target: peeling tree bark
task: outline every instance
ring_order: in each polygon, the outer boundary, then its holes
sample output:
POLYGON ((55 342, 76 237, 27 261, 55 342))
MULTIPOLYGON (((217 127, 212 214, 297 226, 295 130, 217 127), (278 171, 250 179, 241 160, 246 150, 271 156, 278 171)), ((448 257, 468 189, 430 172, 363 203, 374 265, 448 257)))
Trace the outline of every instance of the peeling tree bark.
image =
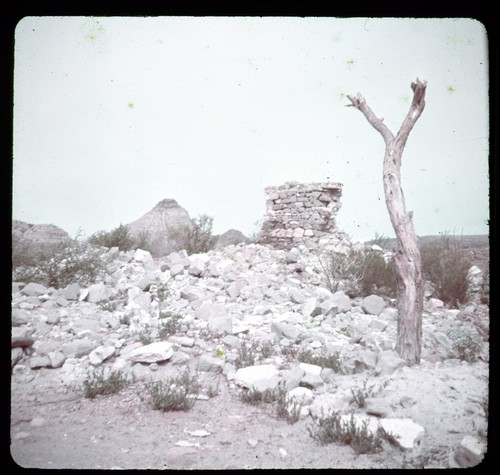
POLYGON ((419 364, 421 356, 422 334, 423 286, 420 250, 412 219, 412 212, 407 212, 402 188, 400 171, 402 154, 410 132, 423 111, 425 106, 426 81, 421 81, 417 78, 416 82, 410 84, 414 95, 410 109, 402 124, 400 129, 395 136, 383 122, 383 118, 378 118, 369 107, 359 92, 356 97, 348 95, 351 105, 360 110, 369 122, 383 137, 386 147, 383 165, 383 177, 385 200, 390 216, 391 222, 396 234, 397 242, 394 258, 397 277, 397 296, 398 324, 396 350, 400 356, 412 364, 419 364))

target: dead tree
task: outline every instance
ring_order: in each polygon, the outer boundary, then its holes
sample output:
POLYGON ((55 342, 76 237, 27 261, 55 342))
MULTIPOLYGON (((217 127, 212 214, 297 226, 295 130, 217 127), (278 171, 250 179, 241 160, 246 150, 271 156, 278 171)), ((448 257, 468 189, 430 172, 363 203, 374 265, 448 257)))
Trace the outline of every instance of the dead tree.
POLYGON ((418 79, 410 85, 413 91, 413 100, 409 111, 398 132, 395 136, 383 122, 383 118, 378 118, 369 107, 359 92, 356 97, 348 95, 351 105, 360 110, 369 122, 382 136, 386 146, 383 167, 383 178, 385 199, 392 225, 396 233, 397 243, 394 255, 394 260, 397 279, 397 299, 398 321, 396 350, 400 356, 412 364, 420 364, 422 340, 423 282, 421 266, 421 259, 419 246, 412 219, 412 212, 407 212, 401 182, 401 175, 400 171, 402 154, 410 132, 423 111, 425 106, 426 81, 422 81, 418 79))

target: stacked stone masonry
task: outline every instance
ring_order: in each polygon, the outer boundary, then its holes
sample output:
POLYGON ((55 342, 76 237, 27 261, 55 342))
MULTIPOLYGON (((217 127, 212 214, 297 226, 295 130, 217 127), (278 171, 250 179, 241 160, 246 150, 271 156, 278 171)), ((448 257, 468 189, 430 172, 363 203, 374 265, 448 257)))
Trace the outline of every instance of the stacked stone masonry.
POLYGON ((271 245, 278 249, 289 249, 302 243, 311 249, 322 248, 341 251, 351 246, 348 236, 337 228, 336 221, 336 215, 341 206, 342 185, 338 183, 308 183, 288 182, 279 186, 270 186, 265 188, 266 200, 266 210, 259 238, 259 243, 271 245))

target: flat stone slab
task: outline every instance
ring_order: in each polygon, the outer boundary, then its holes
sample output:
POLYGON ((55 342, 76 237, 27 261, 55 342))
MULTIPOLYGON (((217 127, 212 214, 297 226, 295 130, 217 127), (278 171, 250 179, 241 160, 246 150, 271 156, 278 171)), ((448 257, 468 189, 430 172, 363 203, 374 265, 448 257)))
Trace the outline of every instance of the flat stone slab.
POLYGON ((235 375, 234 380, 236 384, 242 387, 249 388, 259 382, 263 380, 269 380, 278 375, 278 370, 275 366, 270 364, 264 365, 258 365, 250 366, 238 369, 235 375))
POLYGON ((138 348, 134 350, 129 354, 128 359, 131 361, 143 363, 154 363, 170 359, 174 351, 173 349, 173 345, 168 342, 162 341, 149 344, 138 348))
POLYGON ((380 425, 385 432, 393 436, 400 447, 406 450, 411 450, 418 444, 420 439, 425 433, 425 429, 408 418, 386 418, 380 420, 380 425))

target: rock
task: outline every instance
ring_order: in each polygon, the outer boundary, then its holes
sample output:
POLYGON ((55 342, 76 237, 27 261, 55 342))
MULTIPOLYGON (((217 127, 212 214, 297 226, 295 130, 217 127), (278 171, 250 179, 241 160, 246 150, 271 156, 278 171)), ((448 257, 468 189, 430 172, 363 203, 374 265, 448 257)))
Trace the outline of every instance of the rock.
POLYGON ((330 297, 330 298, 325 299, 321 304, 323 314, 327 316, 334 317, 336 316, 338 309, 336 300, 330 297))
POLYGON ((135 286, 128 289, 127 294, 128 298, 127 305, 133 307, 148 311, 151 305, 152 297, 149 292, 144 292, 138 287, 135 286))
POLYGON ((361 307, 365 313, 374 315, 378 315, 382 312, 386 305, 384 300, 382 297, 375 295, 366 296, 362 301, 361 307))
POLYGON ((247 286, 247 282, 244 280, 240 279, 231 283, 227 288, 226 291, 228 295, 229 295, 231 299, 236 299, 240 294, 242 289, 246 286, 247 286))
POLYGON ((379 352, 377 363, 375 370, 376 375, 388 375, 393 373, 397 369, 401 367, 406 366, 407 362, 403 359, 401 359, 395 351, 389 350, 379 352))
POLYGON ((301 304, 305 302, 305 296, 303 292, 299 289, 295 288, 292 288, 289 292, 289 297, 292 302, 297 304, 301 304))
POLYGON ((45 423, 47 422, 45 418, 38 416, 36 417, 34 417, 30 422, 30 426, 33 427, 41 427, 47 424, 45 423))
POLYGON ((190 360, 190 356, 186 353, 182 351, 175 351, 172 356, 170 360, 171 363, 175 365, 185 364, 186 363, 190 360))
POLYGON ((32 346, 34 343, 36 341, 32 338, 28 336, 14 336, 14 334, 11 338, 11 348, 28 348, 32 346))
POLYGON ((11 351, 11 368, 13 368, 20 361, 21 361, 24 355, 23 349, 18 347, 19 348, 12 348, 11 351))
POLYGON ((71 322, 70 327, 72 331, 75 335, 81 333, 79 332, 88 331, 92 333, 97 333, 101 330, 101 325, 99 321, 91 318, 76 318, 71 322))
POLYGON ((273 331, 280 339, 284 337, 294 342, 299 340, 302 335, 304 334, 304 330, 299 326, 294 325, 283 322, 272 322, 271 327, 271 331, 273 331))
POLYGON ((64 308, 68 306, 70 303, 68 300, 63 297, 58 297, 55 302, 57 305, 64 308))
POLYGON ((317 418, 327 417, 331 416, 335 413, 340 412, 347 410, 349 404, 349 400, 339 394, 323 393, 316 396, 313 401, 309 408, 310 415, 317 418))
POLYGON ((362 337, 369 333, 369 327, 367 321, 358 321, 356 320, 347 326, 346 332, 349 337, 351 337, 351 342, 356 343, 360 341, 362 337))
POLYGON ((256 439, 252 439, 252 438, 247 440, 248 445, 249 445, 253 448, 255 448, 258 444, 258 440, 256 439))
POLYGON ((357 373, 362 372, 367 370, 371 370, 376 367, 377 363, 377 355, 374 351, 367 349, 361 350, 355 353, 353 357, 350 360, 350 365, 353 366, 354 372, 357 373))
POLYGON ((38 369, 44 367, 50 367, 51 365, 49 358, 46 356, 35 356, 30 358, 30 368, 33 369, 38 369))
POLYGON ((364 407, 366 413, 372 415, 379 417, 386 417, 392 413, 392 409, 386 399, 381 397, 370 397, 365 399, 365 409, 364 407))
POLYGON ((313 392, 309 389, 305 387, 296 387, 287 393, 287 402, 290 404, 294 402, 302 406, 310 405, 314 398, 313 392))
POLYGON ((444 308, 444 303, 442 300, 435 298, 430 298, 428 301, 424 302, 424 310, 431 313, 437 310, 438 309, 444 308))
POLYGON ((299 386, 300 382, 305 375, 305 371, 297 365, 288 370, 284 370, 280 371, 280 375, 285 389, 289 391, 299 386))
POLYGON ((232 348, 236 348, 237 349, 241 348, 241 342, 239 338, 235 335, 226 335, 222 340, 222 342, 232 348))
POLYGON ((386 307, 379 315, 380 318, 386 319, 389 321, 397 321, 398 315, 397 309, 392 307, 386 307))
POLYGON ((154 363, 169 360, 174 352, 172 344, 168 342, 162 341, 142 346, 131 351, 128 357, 129 361, 144 363, 154 363))
POLYGON ((205 268, 205 264, 203 261, 199 260, 195 260, 193 261, 192 261, 188 269, 188 273, 193 276, 200 277, 202 274, 205 268))
POLYGON ((204 293, 203 290, 198 288, 195 286, 188 285, 181 289, 180 293, 180 297, 189 301, 190 302, 197 302, 195 301, 200 300, 204 297, 204 293))
POLYGON ((315 297, 311 297, 306 300, 302 308, 302 315, 307 318, 308 317, 314 317, 322 314, 323 309, 319 302, 315 297))
POLYGON ((208 372, 218 372, 216 373, 222 372, 224 365, 224 360, 211 355, 204 354, 199 358, 198 369, 199 371, 208 372))
POLYGON ((351 299, 342 291, 337 291, 332 295, 331 299, 333 303, 337 308, 338 313, 339 312, 346 312, 350 310, 351 308, 351 299))
POLYGON ((385 418, 380 420, 380 426, 386 433, 392 435, 400 447, 405 450, 411 450, 416 446, 420 445, 421 439, 425 432, 425 429, 411 420, 406 418, 401 419, 399 418, 385 418))
POLYGON ((38 296, 46 294, 49 290, 44 286, 40 284, 36 283, 30 283, 21 289, 21 294, 28 296, 38 296))
POLYGON ((276 377, 278 374, 278 369, 274 365, 270 364, 263 365, 258 365, 250 366, 238 369, 235 375, 234 380, 237 385, 245 388, 249 388, 262 381, 266 381, 276 377))
POLYGON ((86 337, 82 338, 71 341, 63 344, 61 349, 63 354, 67 358, 79 358, 83 356, 88 355, 96 346, 96 342, 93 341, 86 337))
POLYGON ((194 345, 194 338, 185 336, 171 336, 167 339, 170 343, 175 344, 182 346, 191 347, 194 345))
POLYGON ((94 366, 98 366, 102 364, 106 360, 115 354, 115 346, 99 346, 92 351, 89 355, 89 359, 90 363, 94 366))
POLYGON ((374 319, 370 322, 369 327, 370 329, 381 332, 385 331, 388 325, 388 322, 376 319, 374 319))
POLYGON ((48 356, 50 363, 50 367, 54 369, 56 368, 60 368, 64 363, 66 359, 66 356, 60 351, 56 351, 54 352, 50 352, 49 351, 48 356))
POLYGON ((111 295, 111 289, 104 284, 100 283, 98 284, 94 284, 89 287, 89 291, 87 297, 87 301, 94 303, 100 302, 108 299, 111 295))
POLYGON ((11 314, 11 320, 12 326, 20 326, 26 324, 30 321, 30 317, 28 312, 24 310, 17 308, 13 308, 11 314))
POLYGON ((208 326, 211 331, 215 333, 233 333, 232 317, 227 314, 226 308, 224 305, 204 302, 200 307, 195 310, 195 316, 199 319, 208 321, 208 326))
POLYGON ((462 467, 472 467, 479 464, 482 460, 486 451, 486 444, 478 438, 474 436, 466 435, 462 440, 454 455, 456 462, 462 467))
POLYGON ((135 261, 140 262, 145 266, 153 265, 154 261, 150 252, 141 249, 137 249, 135 252, 133 257, 135 261))
POLYGON ((78 300, 81 291, 80 287, 77 283, 73 283, 66 286, 62 291, 62 297, 70 301, 78 300))
POLYGON ((174 264, 170 269, 170 274, 173 278, 174 277, 184 272, 184 268, 183 264, 179 264, 174 264))

